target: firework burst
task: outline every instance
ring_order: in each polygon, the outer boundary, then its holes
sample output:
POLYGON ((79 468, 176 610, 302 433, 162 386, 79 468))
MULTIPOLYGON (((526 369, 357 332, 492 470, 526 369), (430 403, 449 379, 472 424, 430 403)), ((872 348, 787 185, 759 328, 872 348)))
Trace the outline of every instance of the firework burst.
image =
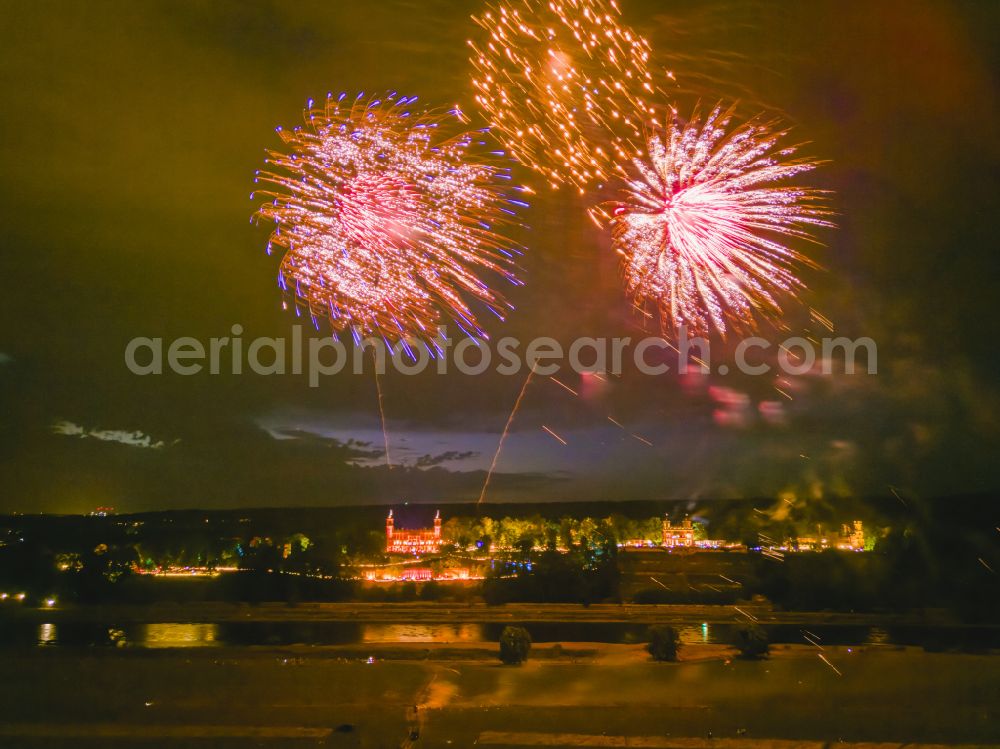
POLYGON ((627 182, 623 200, 595 209, 595 219, 611 225, 613 246, 622 257, 625 286, 638 308, 656 307, 664 331, 673 333, 683 325, 688 332, 726 334, 728 329, 753 330, 759 318, 773 319, 781 314, 779 296, 794 295, 803 288, 796 271, 811 261, 786 245, 790 239, 812 240, 809 228, 831 225, 823 191, 776 184, 816 167, 818 162, 793 157, 796 148, 778 145, 786 134, 772 123, 753 121, 730 130, 731 111, 718 107, 704 120, 697 114, 685 124, 672 116, 663 135, 652 135, 647 139, 648 160, 637 158, 621 171, 627 182))
POLYGON ((520 198, 527 188, 512 186, 509 168, 501 165, 502 152, 489 150, 483 130, 450 137, 439 135, 444 126, 463 119, 460 111, 414 113, 410 108, 417 99, 389 94, 380 98, 328 96, 318 108, 311 99, 304 113, 304 125, 290 130, 277 128, 287 150, 268 152, 266 170, 258 171, 256 180, 270 186, 256 195, 271 198, 257 210, 257 217, 276 224, 267 247, 284 249, 278 276, 279 285, 300 313, 307 310, 318 328, 318 319, 327 318, 335 331, 349 330, 357 340, 374 334, 407 347, 406 338, 431 342, 447 317, 469 335, 487 337, 467 300, 476 300, 503 320, 509 304, 479 277, 482 272, 501 275, 516 284, 513 259, 522 250, 496 232, 498 227, 515 223, 515 208, 528 205, 520 198))
POLYGON ((615 164, 636 154, 633 142, 641 142, 641 130, 654 114, 648 102, 654 93, 653 78, 646 66, 651 52, 646 40, 619 24, 619 10, 614 0, 513 0, 496 4, 475 21, 490 35, 480 45, 470 41, 477 101, 500 139, 518 160, 545 175, 553 187, 567 182, 581 188, 606 178, 615 164))

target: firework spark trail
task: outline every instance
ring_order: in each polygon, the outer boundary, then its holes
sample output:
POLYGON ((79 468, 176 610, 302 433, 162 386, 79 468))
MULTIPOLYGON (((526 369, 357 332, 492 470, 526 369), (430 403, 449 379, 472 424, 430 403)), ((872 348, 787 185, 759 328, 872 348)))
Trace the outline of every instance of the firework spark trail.
POLYGON ((547 426, 543 425, 541 427, 544 431, 550 435, 558 441, 564 446, 568 444, 567 441, 547 426))
POLYGON ((818 653, 818 657, 835 672, 839 676, 843 676, 842 672, 838 669, 822 654, 818 653))
MULTIPOLYGON (((568 392, 575 397, 579 399, 580 395, 577 391, 567 385, 551 374, 547 378, 568 392)), ((629 436, 638 441, 650 447, 656 446, 648 439, 638 434, 629 432, 629 436)), ((547 427, 543 426, 543 429, 566 446, 567 442, 564 439, 547 427)), ((607 420, 624 431, 624 426, 609 415, 606 415, 607 420)))
POLYGON ((579 397, 579 393, 570 387, 553 376, 549 375, 549 379, 561 387, 574 396, 579 397))
POLYGON ((394 340, 414 359, 407 340, 422 341, 433 357, 433 341, 444 318, 451 318, 468 336, 487 337, 469 303, 474 300, 502 320, 510 305, 480 278, 481 272, 502 276, 516 285, 514 258, 523 251, 499 233, 516 223, 516 209, 528 206, 523 198, 530 189, 514 185, 502 151, 492 151, 483 131, 441 134, 464 119, 459 109, 420 112, 411 108, 417 99, 391 93, 379 98, 328 94, 324 104, 307 103, 303 126, 277 130, 288 152, 268 151, 265 168, 254 179, 269 186, 256 194, 267 198, 255 216, 276 225, 266 248, 284 250, 277 279, 282 292, 291 298, 297 314, 308 311, 316 328, 326 318, 335 331, 349 331, 356 341, 377 334, 391 347, 394 340))
POLYGON ((519 409, 529 384, 534 374, 537 359, 533 364, 519 392, 500 437, 497 448, 486 476, 477 504, 481 504, 484 500, 487 492, 490 481, 495 469, 503 446, 515 416, 519 409))
POLYGON ((518 160, 545 175, 552 187, 568 182, 583 191, 584 186, 606 179, 617 161, 635 156, 643 127, 653 119, 654 111, 650 101, 656 91, 648 63, 651 51, 648 42, 619 22, 620 11, 615 0, 500 0, 474 21, 489 35, 478 43, 469 40, 477 101, 496 133, 518 160))
POLYGON ((807 229, 831 226, 823 192, 779 183, 816 167, 818 162, 792 156, 796 148, 778 144, 787 133, 772 123, 754 120, 739 127, 729 128, 732 111, 716 107, 707 118, 696 114, 686 123, 671 115, 664 133, 648 137, 648 160, 636 158, 620 171, 626 182, 623 200, 594 209, 594 218, 611 226, 613 248, 623 257, 622 269, 626 290, 638 308, 656 307, 664 333, 675 333, 682 327, 695 334, 707 334, 714 330, 724 337, 728 329, 754 330, 759 318, 774 320, 780 315, 779 294, 794 296, 803 287, 795 271, 811 261, 785 244, 790 239, 815 241, 807 229))
POLYGON ((740 608, 734 605, 733 608, 739 613, 746 617, 750 621, 756 623, 758 622, 758 618, 740 608))
POLYGON ((824 649, 818 640, 818 637, 812 633, 802 629, 802 634, 804 639, 819 650, 824 650, 824 649))
POLYGON ((377 394, 377 400, 383 436, 384 444, 386 465, 387 469, 392 470, 392 463, 390 458, 389 439, 387 428, 383 399, 383 393, 378 371, 377 360, 376 360, 373 368, 377 394))
MULTIPOLYGON (((549 380, 550 380, 575 397, 579 399, 580 395, 577 391, 567 385, 552 375, 548 375, 549 380)), ((629 432, 630 437, 650 447, 655 447, 654 443, 641 435, 635 433, 629 432)), ((542 428, 552 436, 558 440, 564 445, 568 444, 564 439, 544 425, 542 428)), ((617 427, 625 431, 625 427, 610 415, 606 415, 606 419, 617 427)))

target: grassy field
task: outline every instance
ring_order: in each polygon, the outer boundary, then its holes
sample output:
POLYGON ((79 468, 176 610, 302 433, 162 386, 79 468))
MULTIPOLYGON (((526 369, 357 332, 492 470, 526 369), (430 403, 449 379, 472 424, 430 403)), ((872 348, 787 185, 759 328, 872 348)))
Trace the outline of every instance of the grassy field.
POLYGON ((584 657, 540 658, 521 667, 504 667, 490 661, 443 659, 368 662, 330 649, 218 649, 194 651, 100 651, 40 650, 9 652, 0 660, 0 747, 181 746, 261 746, 466 747, 507 732, 544 734, 548 745, 575 746, 565 733, 618 737, 697 737, 865 742, 1000 743, 1000 657, 926 653, 914 650, 782 648, 765 662, 733 661, 720 649, 688 649, 689 662, 663 664, 649 663, 640 647, 597 645, 584 657))

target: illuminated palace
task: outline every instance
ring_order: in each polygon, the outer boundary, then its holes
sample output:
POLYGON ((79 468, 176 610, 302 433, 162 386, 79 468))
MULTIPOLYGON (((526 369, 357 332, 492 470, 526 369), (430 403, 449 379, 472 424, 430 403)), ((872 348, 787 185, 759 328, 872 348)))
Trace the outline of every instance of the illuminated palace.
POLYGON ((693 523, 686 515, 681 524, 677 526, 672 525, 669 518, 665 517, 662 523, 662 546, 669 548, 680 547, 691 547, 695 546, 694 532, 693 523))
POLYGON ((439 510, 435 515, 433 528, 429 528, 408 530, 395 528, 393 514, 390 509, 386 522, 386 552, 400 554, 431 554, 439 552, 442 544, 441 533, 441 520, 439 510))
POLYGON ((801 551, 813 551, 834 548, 847 551, 865 551, 865 535, 862 520, 855 520, 850 524, 842 525, 840 534, 833 537, 826 537, 821 534, 816 536, 799 536, 789 540, 788 545, 792 550, 801 551))

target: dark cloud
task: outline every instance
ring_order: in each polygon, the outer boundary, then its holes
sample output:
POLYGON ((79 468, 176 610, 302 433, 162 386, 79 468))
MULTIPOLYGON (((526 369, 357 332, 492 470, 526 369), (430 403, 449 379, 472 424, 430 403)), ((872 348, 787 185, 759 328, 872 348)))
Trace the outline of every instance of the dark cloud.
POLYGON ((415 464, 417 468, 428 468, 442 465, 444 463, 459 462, 476 457, 480 454, 475 451, 448 451, 435 455, 425 455, 418 457, 415 464))

